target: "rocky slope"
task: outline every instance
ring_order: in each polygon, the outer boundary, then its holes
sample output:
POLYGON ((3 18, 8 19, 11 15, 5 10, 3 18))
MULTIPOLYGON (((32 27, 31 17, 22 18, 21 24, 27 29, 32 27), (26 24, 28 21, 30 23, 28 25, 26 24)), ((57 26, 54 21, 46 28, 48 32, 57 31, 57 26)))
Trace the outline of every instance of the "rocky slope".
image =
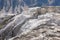
MULTIPOLYGON (((39 10, 42 8, 38 7, 34 7, 32 8, 28 8, 28 9, 23 11, 21 14, 17 15, 11 15, 13 16, 12 18, 9 14, 7 17, 10 18, 6 21, 8 22, 4 22, 7 24, 4 24, 4 27, 0 29, 0 40, 60 40, 60 13, 52 11, 48 11, 48 13, 43 7, 43 10, 39 10), (44 10, 45 10, 45 11, 44 12, 44 10), (42 11, 42 12, 41 13, 41 11, 42 11), (10 17, 8 17, 8 16, 9 16, 10 17)), ((5 17, 1 17, 3 18, 7 19, 6 18, 6 15, 5 17)), ((4 23, 3 21, 2 23, 4 23)), ((1 19, 1 18, 0 17, 0 19, 1 19)), ((2 20, 3 20, 3 19, 2 18, 2 20)))

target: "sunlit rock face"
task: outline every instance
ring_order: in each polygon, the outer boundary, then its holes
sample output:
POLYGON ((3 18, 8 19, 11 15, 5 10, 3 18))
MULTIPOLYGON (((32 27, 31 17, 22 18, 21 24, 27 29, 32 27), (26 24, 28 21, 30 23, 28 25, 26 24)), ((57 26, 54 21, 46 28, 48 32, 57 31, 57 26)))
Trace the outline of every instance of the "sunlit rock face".
MULTIPOLYGON (((49 7, 49 10, 47 10, 48 9, 48 7, 30 7, 30 8, 26 8, 20 14, 9 14, 9 13, 5 15, 5 12, 4 14, 3 17, 1 16, 1 18, 4 18, 4 21, 7 20, 6 22, 6 24, 4 24, 4 27, 0 29, 0 37, 2 37, 0 38, 1 40, 53 40, 56 39, 56 40, 60 40, 60 30, 59 29, 60 29, 59 25, 60 26, 60 13, 59 12, 55 12, 54 7, 53 8, 52 7, 49 7), (49 10, 52 10, 52 11, 49 11, 49 10), (8 21, 7 18, 8 18, 8 21), (52 9, 53 9, 53 10, 52 9), (12 17, 13 16, 13 17, 12 17), (11 17, 11 18, 10 17, 11 17)), ((2 23, 4 23, 3 21, 2 23)), ((2 19, 3 20, 3 19, 2 19)))
POLYGON ((47 10, 49 12, 55 12, 56 10, 57 9, 53 6, 49 6, 47 10))
MULTIPOLYGON (((0 30, 0 35, 2 35, 3 38, 5 37, 7 39, 7 36, 9 38, 13 36, 16 36, 17 34, 18 33, 21 27, 26 21, 30 19, 33 19, 37 17, 38 13, 37 13, 37 10, 39 7, 36 7, 36 8, 29 8, 28 10, 26 10, 21 13, 22 14, 16 15, 10 19, 8 20, 8 23, 6 24, 5 27, 0 30), (2 34, 2 33, 4 33, 2 34), (14 33, 12 34, 12 33, 14 33), (4 35, 3 35, 4 34, 4 35), (11 35, 11 36, 10 35, 11 35)), ((13 16, 10 14, 11 16, 13 16)), ((9 16, 8 14, 7 16, 9 16)), ((4 15, 5 16, 5 15, 4 15)), ((3 18, 3 17, 2 17, 3 18)), ((5 19, 6 19, 6 18, 5 19)))
POLYGON ((60 12, 60 7, 58 7, 60 6, 56 7, 56 10, 59 14, 60 12))
POLYGON ((60 40, 60 36, 59 38, 60 34, 59 32, 60 32, 59 28, 60 29, 59 25, 60 27, 60 22, 59 24, 60 20, 59 22, 60 18, 59 19, 60 15, 59 17, 60 14, 58 13, 47 13, 43 15, 38 15, 38 18, 36 19, 30 19, 25 22, 21 27, 19 31, 16 36, 8 40, 55 40, 53 39, 58 40, 60 40))
POLYGON ((60 0, 0 0, 0 40, 60 40, 60 6, 59 8, 60 2, 59 4, 60 0))
POLYGON ((44 8, 39 9, 42 11, 39 11, 43 14, 44 14, 48 11, 46 10, 48 9, 44 8))

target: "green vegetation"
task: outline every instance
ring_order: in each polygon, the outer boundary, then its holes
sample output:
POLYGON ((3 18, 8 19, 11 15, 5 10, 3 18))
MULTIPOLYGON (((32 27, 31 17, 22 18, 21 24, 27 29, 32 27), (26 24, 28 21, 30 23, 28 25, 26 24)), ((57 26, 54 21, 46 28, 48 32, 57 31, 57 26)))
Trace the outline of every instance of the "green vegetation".
POLYGON ((1 25, 0 23, 0 30, 3 26, 2 23, 1 25))

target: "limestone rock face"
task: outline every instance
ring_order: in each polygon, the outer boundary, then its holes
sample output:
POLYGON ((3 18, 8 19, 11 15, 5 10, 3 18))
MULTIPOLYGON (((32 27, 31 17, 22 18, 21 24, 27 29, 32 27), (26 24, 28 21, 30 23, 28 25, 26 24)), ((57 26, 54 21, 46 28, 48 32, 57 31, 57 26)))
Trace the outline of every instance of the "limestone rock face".
POLYGON ((57 9, 53 6, 49 6, 47 10, 49 12, 55 12, 56 10, 57 9))
POLYGON ((43 14, 44 14, 48 11, 47 10, 46 8, 41 8, 41 11, 39 11, 43 14))
POLYGON ((35 7, 31 8, 27 9, 29 10, 24 10, 21 14, 17 15, 16 15, 10 19, 9 19, 7 24, 1 29, 0 30, 0 39, 3 40, 60 40, 60 13, 50 12, 45 12, 47 11, 43 8, 42 9, 39 7, 35 7), (41 13, 41 9, 42 11, 44 14, 41 13), (44 9, 45 11, 43 11, 44 9))
POLYGON ((0 24, 1 24, 5 21, 10 19, 16 15, 14 14, 5 14, 1 13, 0 16, 0 24))
POLYGON ((43 15, 39 15, 37 19, 31 19, 26 22, 25 23, 23 26, 22 25, 17 35, 14 37, 8 40, 60 40, 60 29, 59 24, 60 26, 59 20, 60 20, 58 15, 60 15, 59 13, 47 13, 43 15))
MULTIPOLYGON (((0 30, 0 35, 2 35, 2 37, 6 37, 7 38, 7 37, 10 38, 10 37, 15 36, 17 35, 18 32, 19 32, 21 26, 24 24, 27 20, 36 18, 37 15, 38 15, 38 13, 36 13, 37 8, 31 8, 29 10, 26 11, 23 11, 21 14, 18 15, 15 15, 15 16, 8 20, 9 22, 8 24, 6 24, 6 26, 0 30), (4 33, 2 34, 2 33, 4 33), (11 35, 13 35, 11 36, 11 35), (4 35, 3 35, 4 34, 4 35)), ((9 15, 6 15, 9 16, 9 15)), ((8 17, 7 17, 8 18, 8 17)))

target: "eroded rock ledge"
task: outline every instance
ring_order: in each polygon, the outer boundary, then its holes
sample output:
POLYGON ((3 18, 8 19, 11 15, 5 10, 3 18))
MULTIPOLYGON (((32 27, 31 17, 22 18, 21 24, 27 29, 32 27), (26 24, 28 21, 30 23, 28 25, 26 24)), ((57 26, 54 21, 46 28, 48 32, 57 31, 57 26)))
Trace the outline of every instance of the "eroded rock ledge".
MULTIPOLYGON (((3 40, 60 40, 60 13, 58 12, 54 12, 56 11, 51 10, 47 12, 47 9, 38 7, 32 7, 34 8, 28 8, 30 9, 23 11, 21 14, 17 15, 13 16, 15 17, 11 17, 11 19, 7 20, 9 22, 4 26, 6 27, 3 27, 0 31, 0 39, 3 40)), ((52 9, 51 7, 50 9, 52 9)))

